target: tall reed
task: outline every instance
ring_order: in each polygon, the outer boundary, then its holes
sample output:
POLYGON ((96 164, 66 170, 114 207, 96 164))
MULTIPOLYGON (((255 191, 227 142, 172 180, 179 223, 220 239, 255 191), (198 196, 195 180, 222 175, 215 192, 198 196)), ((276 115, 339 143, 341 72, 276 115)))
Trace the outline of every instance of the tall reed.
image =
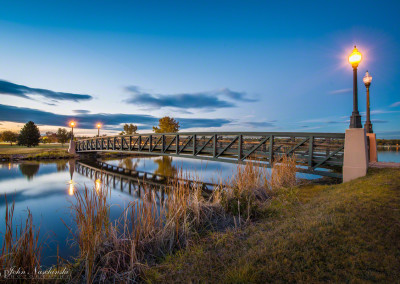
POLYGON ((18 230, 18 226, 14 227, 13 221, 14 217, 15 202, 14 200, 10 207, 7 200, 7 196, 5 194, 5 207, 6 211, 5 218, 5 230, 0 259, 0 266, 3 270, 11 268, 20 269, 33 276, 35 271, 40 268, 41 254, 43 246, 43 242, 39 242, 40 229, 36 230, 33 221, 32 215, 29 209, 26 210, 28 214, 24 224, 22 220, 18 230))
POLYGON ((239 216, 239 222, 241 217, 249 219, 253 215, 257 213, 257 208, 260 203, 270 199, 281 192, 293 187, 297 184, 296 172, 297 168, 296 160, 294 156, 285 156, 280 157, 279 161, 274 162, 270 170, 265 166, 254 161, 250 161, 243 166, 238 164, 236 173, 231 179, 226 182, 226 187, 222 194, 221 201, 227 211, 233 214, 239 216))
POLYGON ((107 203, 107 196, 108 192, 107 188, 98 187, 94 190, 89 190, 86 186, 83 191, 75 191, 74 195, 77 201, 71 206, 71 208, 74 214, 74 220, 77 226, 77 230, 75 237, 77 243, 79 247, 79 260, 84 262, 85 278, 88 284, 92 282, 94 273, 97 270, 95 266, 98 255, 99 248, 103 243, 104 239, 108 237, 110 231, 109 210, 109 206, 107 203))

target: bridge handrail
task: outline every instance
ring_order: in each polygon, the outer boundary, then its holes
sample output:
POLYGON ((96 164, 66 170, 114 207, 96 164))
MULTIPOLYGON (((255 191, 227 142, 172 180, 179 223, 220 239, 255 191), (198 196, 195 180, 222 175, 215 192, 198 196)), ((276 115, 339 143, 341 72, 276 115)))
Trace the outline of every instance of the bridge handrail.
POLYGON ((77 141, 83 141, 97 139, 115 138, 124 137, 146 136, 155 135, 196 135, 200 136, 221 135, 232 135, 255 136, 270 136, 272 135, 280 137, 307 137, 312 136, 322 138, 345 138, 345 133, 336 133, 314 132, 219 132, 184 132, 162 133, 139 133, 128 135, 121 135, 105 136, 86 138, 81 139, 77 138, 77 141))

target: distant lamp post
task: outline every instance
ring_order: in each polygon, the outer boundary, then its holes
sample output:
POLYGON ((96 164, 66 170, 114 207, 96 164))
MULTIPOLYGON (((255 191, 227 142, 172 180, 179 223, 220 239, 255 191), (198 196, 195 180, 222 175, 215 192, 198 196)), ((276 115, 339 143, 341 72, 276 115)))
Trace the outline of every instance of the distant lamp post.
POLYGON ((367 101, 366 120, 364 127, 365 128, 367 133, 373 133, 372 124, 370 120, 370 101, 369 88, 372 80, 372 76, 369 75, 368 70, 363 78, 363 81, 366 87, 367 101))
POLYGON ((76 125, 77 124, 73 121, 71 121, 70 124, 70 126, 72 130, 72 134, 71 137, 72 135, 71 140, 73 136, 73 130, 76 125))
POLYGON ((98 138, 100 135, 100 128, 103 126, 99 123, 97 124, 98 132, 98 138))
POLYGON ((361 62, 362 56, 361 54, 357 49, 355 45, 354 48, 352 52, 349 57, 349 63, 352 65, 353 69, 353 110, 352 114, 350 118, 350 128, 362 128, 361 119, 361 117, 358 110, 358 100, 357 79, 357 68, 360 62, 361 62))

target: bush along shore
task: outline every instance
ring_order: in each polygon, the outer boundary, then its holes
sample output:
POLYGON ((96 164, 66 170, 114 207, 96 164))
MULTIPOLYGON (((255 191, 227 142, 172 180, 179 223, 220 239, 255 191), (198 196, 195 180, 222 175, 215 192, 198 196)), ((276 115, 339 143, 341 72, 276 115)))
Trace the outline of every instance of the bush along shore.
MULTIPOLYGON (((109 188, 105 187, 87 188, 74 192, 76 201, 70 206, 77 229, 70 231, 79 250, 74 262, 57 264, 57 269, 66 268, 72 272, 69 282, 76 283, 146 282, 153 283, 177 282, 186 283, 195 282, 260 283, 282 281, 298 282, 343 281, 396 281, 400 275, 398 268, 400 264, 400 227, 398 223, 400 216, 400 170, 372 170, 368 176, 349 183, 332 185, 298 184, 295 160, 289 157, 274 164, 271 172, 252 163, 237 168, 237 173, 208 196, 194 183, 172 182, 166 198, 161 204, 157 203, 152 190, 146 190, 147 194, 139 201, 130 202, 118 220, 110 220, 109 188)), ((28 216, 25 226, 16 231, 12 222, 13 206, 6 204, 6 229, 0 262, 2 268, 17 266, 30 271, 40 266, 40 259, 44 246, 37 241, 38 230, 32 227, 32 215, 28 216)))

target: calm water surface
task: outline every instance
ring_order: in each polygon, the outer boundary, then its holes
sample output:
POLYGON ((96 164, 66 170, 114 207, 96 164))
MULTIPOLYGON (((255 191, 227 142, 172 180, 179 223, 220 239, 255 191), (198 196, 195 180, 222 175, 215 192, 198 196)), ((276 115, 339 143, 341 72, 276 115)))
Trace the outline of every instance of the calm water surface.
MULTIPOLYGON (((40 227, 41 239, 46 241, 42 259, 43 265, 48 266, 56 263, 57 246, 59 248, 59 255, 67 260, 76 253, 76 248, 72 247, 72 236, 66 226, 70 226, 73 230, 75 229, 70 207, 75 201, 73 191, 81 190, 86 186, 91 189, 95 187, 96 176, 90 178, 77 172, 76 160, 64 161, 10 163, 0 164, 0 242, 2 242, 5 229, 5 201, 4 194, 6 194, 9 202, 15 201, 14 224, 19 224, 26 219, 28 207, 32 213, 35 226, 40 227)), ((237 165, 233 164, 179 158, 161 157, 147 157, 145 158, 131 158, 119 159, 104 161, 110 164, 131 170, 142 171, 161 175, 170 176, 180 170, 205 182, 216 183, 219 179, 228 180, 236 171, 237 165)), ((121 189, 120 182, 114 186, 111 182, 111 192, 108 203, 116 205, 111 207, 111 220, 119 217, 124 207, 131 201, 141 202, 140 196, 136 190, 130 194, 126 186, 121 189)), ((379 153, 379 161, 385 159, 400 162, 398 151, 393 153, 379 153)), ((315 178, 318 176, 299 174, 300 178, 315 178)))

